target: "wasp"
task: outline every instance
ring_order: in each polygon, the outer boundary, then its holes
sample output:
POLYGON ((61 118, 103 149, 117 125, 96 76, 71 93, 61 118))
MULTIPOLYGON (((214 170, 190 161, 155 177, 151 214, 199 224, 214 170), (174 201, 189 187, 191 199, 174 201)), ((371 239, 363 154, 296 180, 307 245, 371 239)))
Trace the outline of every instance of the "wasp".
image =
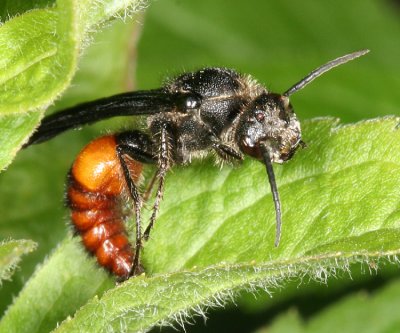
POLYGON ((250 76, 225 68, 206 68, 179 76, 158 89, 124 93, 77 105, 45 117, 24 147, 46 141, 68 130, 116 116, 146 116, 148 129, 127 131, 101 137, 91 142, 81 151, 72 165, 67 178, 66 202, 71 212, 71 220, 86 249, 97 257, 98 263, 122 280, 141 273, 140 254, 143 241, 147 240, 157 217, 164 190, 166 173, 175 165, 188 165, 193 159, 214 151, 219 159, 224 162, 240 161, 247 155, 260 161, 265 165, 275 209, 276 221, 275 247, 279 244, 281 235, 282 213, 279 195, 272 164, 288 161, 302 144, 300 123, 289 100, 290 96, 330 69, 366 54, 369 50, 362 50, 335 59, 314 70, 282 94, 270 92, 250 76), (138 186, 145 164, 156 164, 157 170, 152 182, 157 186, 149 224, 142 234, 141 210, 145 196, 139 192, 138 186), (129 241, 124 222, 127 216, 123 208, 126 196, 133 204, 136 230, 134 247, 129 241))

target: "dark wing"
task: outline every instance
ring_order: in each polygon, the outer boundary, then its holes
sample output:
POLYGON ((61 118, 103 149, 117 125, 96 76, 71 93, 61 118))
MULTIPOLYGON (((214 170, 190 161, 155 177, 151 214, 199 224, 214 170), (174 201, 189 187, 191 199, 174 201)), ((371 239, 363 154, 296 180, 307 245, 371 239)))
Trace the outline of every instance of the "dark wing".
POLYGON ((130 92, 112 96, 80 104, 50 115, 44 118, 36 131, 30 138, 24 147, 46 141, 67 130, 79 127, 83 125, 91 124, 100 120, 118 116, 143 115, 150 115, 162 112, 172 111, 177 108, 181 108, 187 94, 183 93, 172 93, 162 88, 154 90, 130 92))

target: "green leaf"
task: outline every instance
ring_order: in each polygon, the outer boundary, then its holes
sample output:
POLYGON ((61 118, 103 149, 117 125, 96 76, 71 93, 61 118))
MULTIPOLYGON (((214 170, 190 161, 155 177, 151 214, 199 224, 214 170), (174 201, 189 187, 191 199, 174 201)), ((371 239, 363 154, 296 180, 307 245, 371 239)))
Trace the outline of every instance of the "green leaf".
MULTIPOLYGON (((291 278, 308 274, 325 281, 331 272, 348 269, 350 263, 363 262, 375 267, 380 260, 400 254, 400 220, 399 199, 396 194, 400 185, 399 154, 395 144, 400 139, 399 118, 393 117, 361 122, 357 124, 342 126, 332 119, 315 120, 304 123, 304 136, 309 148, 300 151, 292 161, 276 170, 282 200, 284 225, 281 245, 274 248, 274 211, 263 165, 257 161, 246 160, 243 166, 235 169, 227 167, 220 170, 209 163, 195 163, 189 168, 177 168, 167 179, 168 183, 175 184, 179 181, 191 185, 178 190, 173 186, 168 187, 158 221, 150 240, 145 246, 143 260, 149 278, 134 278, 107 293, 100 300, 96 297, 79 311, 74 319, 66 321, 59 330, 63 332, 87 331, 100 332, 121 327, 134 331, 146 330, 157 324, 172 321, 205 306, 218 304, 220 297, 231 295, 234 290, 259 286, 271 290, 291 278)), ((66 241, 27 285, 15 303, 9 310, 0 325, 12 331, 16 316, 23 318, 34 310, 40 321, 51 327, 48 309, 53 309, 59 316, 73 313, 73 305, 84 304, 84 300, 97 293, 97 286, 110 283, 102 273, 93 285, 92 263, 86 260, 81 248, 76 248, 76 242, 66 241), (30 304, 45 291, 47 298, 34 305, 30 304), (50 280, 57 280, 56 293, 49 289, 50 280), (64 301, 61 312, 58 308, 61 294, 64 301), (71 301, 78 293, 81 297, 78 302, 71 301)), ((35 328, 24 323, 26 331, 33 332, 35 328)), ((16 330, 23 333, 22 326, 16 330)))
POLYGON ((17 112, 24 112, 45 107, 50 104, 57 94, 64 90, 69 83, 75 68, 78 48, 73 31, 75 26, 72 5, 67 2, 63 5, 60 0, 58 11, 51 9, 34 10, 17 17, 5 23, 0 29, 0 43, 4 46, 1 50, 0 74, 0 113, 4 115, 17 112))
POLYGON ((399 117, 366 121, 351 125, 342 126, 332 119, 317 120, 305 122, 303 126, 303 138, 309 147, 298 152, 294 158, 283 166, 275 166, 283 209, 283 226, 280 247, 274 248, 275 226, 274 210, 264 167, 258 161, 248 160, 239 169, 225 168, 221 170, 205 167, 203 163, 174 171, 167 180, 167 187, 159 220, 145 249, 145 263, 151 273, 158 273, 192 267, 213 265, 223 262, 260 262, 327 253, 359 251, 363 249, 378 251, 386 245, 395 251, 400 244, 381 229, 392 231, 400 226, 400 203, 398 195, 400 163, 400 155, 396 147, 400 139, 399 117), (191 184, 177 189, 176 184, 191 184))
POLYGON ((75 239, 75 241, 65 241, 55 250, 48 262, 44 263, 20 294, 13 305, 6 313, 0 324, 0 332, 49 332, 54 328, 59 320, 73 314, 77 308, 86 303, 88 297, 90 297, 94 294, 100 294, 104 288, 111 287, 109 282, 107 286, 106 274, 99 271, 92 263, 88 263, 85 255, 75 239))
POLYGON ((48 9, 34 10, 19 16, 5 23, 0 29, 0 45, 2 45, 0 56, 0 113, 5 114, 27 111, 48 106, 69 84, 76 68, 78 54, 83 47, 88 30, 96 28, 99 24, 138 2, 133 0, 123 5, 117 1, 87 1, 59 0, 55 9, 48 9))
POLYGON ((5 128, 14 133, 11 141, 7 136, 7 131, 0 132, 0 142, 7 142, 0 157, 0 169, 4 168, 15 155, 15 151, 23 142, 32 131, 36 123, 32 123, 32 117, 37 121, 40 117, 28 116, 26 124, 21 127, 18 113, 26 113, 30 111, 40 111, 41 114, 68 86, 76 70, 78 57, 88 40, 88 32, 94 32, 105 21, 122 13, 131 13, 141 1, 135 0, 122 2, 114 0, 102 1, 88 0, 84 1, 68 0, 58 0, 55 7, 42 9, 32 10, 10 20, 0 27, 0 92, 0 128, 5 128))
POLYGON ((28 240, 11 240, 9 241, 2 241, 0 244, 0 287, 1 285, 1 281, 10 279, 13 273, 21 259, 22 255, 27 254, 35 250, 37 244, 35 242, 28 240))
MULTIPOLYGON (((207 269, 196 269, 148 278, 144 276, 137 277, 112 290, 105 293, 102 298, 95 297, 77 312, 73 319, 68 318, 55 332, 59 333, 88 332, 144 332, 156 325, 184 326, 193 316, 204 316, 205 308, 221 306, 233 299, 237 290, 245 289, 266 288, 270 290, 280 284, 284 280, 294 276, 308 274, 326 258, 320 258, 316 260, 305 258, 298 262, 292 261, 285 264, 261 265, 256 267, 249 265, 242 265, 226 267, 222 266, 211 267, 207 269)), ((331 257, 326 263, 335 258, 331 257)), ((332 328, 333 326, 323 325, 332 328)))
POLYGON ((26 133, 30 133, 36 125, 42 115, 39 111, 35 113, 28 113, 21 115, 16 116, 14 115, 6 115, 0 116, 0 142, 2 143, 2 147, 0 151, 0 171, 4 168, 10 163, 17 153, 20 148, 21 143, 26 139, 26 133))

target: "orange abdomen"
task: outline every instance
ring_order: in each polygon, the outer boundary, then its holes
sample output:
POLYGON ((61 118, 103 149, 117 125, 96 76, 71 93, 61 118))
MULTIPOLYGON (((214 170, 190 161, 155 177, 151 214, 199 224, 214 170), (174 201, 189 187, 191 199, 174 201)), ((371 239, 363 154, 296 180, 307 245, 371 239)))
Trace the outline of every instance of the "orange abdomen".
MULTIPOLYGON (((79 154, 71 168, 68 181, 67 196, 67 203, 71 210, 71 218, 75 228, 81 236, 84 245, 88 251, 96 255, 98 262, 118 277, 125 278, 129 277, 133 265, 134 253, 128 238, 124 222, 125 217, 122 211, 124 201, 123 198, 128 192, 123 170, 117 152, 117 142, 115 136, 109 135, 97 139, 88 144, 79 154)), ((137 182, 142 170, 142 164, 131 159, 125 159, 134 182, 137 182)))

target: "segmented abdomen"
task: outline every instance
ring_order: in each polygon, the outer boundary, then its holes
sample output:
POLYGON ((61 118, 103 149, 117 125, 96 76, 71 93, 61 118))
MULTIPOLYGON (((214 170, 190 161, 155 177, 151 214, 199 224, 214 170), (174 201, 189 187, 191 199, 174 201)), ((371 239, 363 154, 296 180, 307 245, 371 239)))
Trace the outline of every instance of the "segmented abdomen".
MULTIPOLYGON (((75 228, 82 238, 82 242, 88 251, 96 256, 98 263, 120 278, 125 278, 129 277, 133 265, 134 253, 128 238, 124 222, 125 217, 122 211, 123 197, 127 192, 127 186, 119 158, 117 154, 117 142, 115 136, 110 135, 99 138, 88 144, 80 153, 73 164, 69 174, 67 193, 67 203, 71 210, 71 219, 75 228)), ((142 164, 130 159, 126 159, 129 168, 134 181, 137 182, 142 170, 142 164)))

